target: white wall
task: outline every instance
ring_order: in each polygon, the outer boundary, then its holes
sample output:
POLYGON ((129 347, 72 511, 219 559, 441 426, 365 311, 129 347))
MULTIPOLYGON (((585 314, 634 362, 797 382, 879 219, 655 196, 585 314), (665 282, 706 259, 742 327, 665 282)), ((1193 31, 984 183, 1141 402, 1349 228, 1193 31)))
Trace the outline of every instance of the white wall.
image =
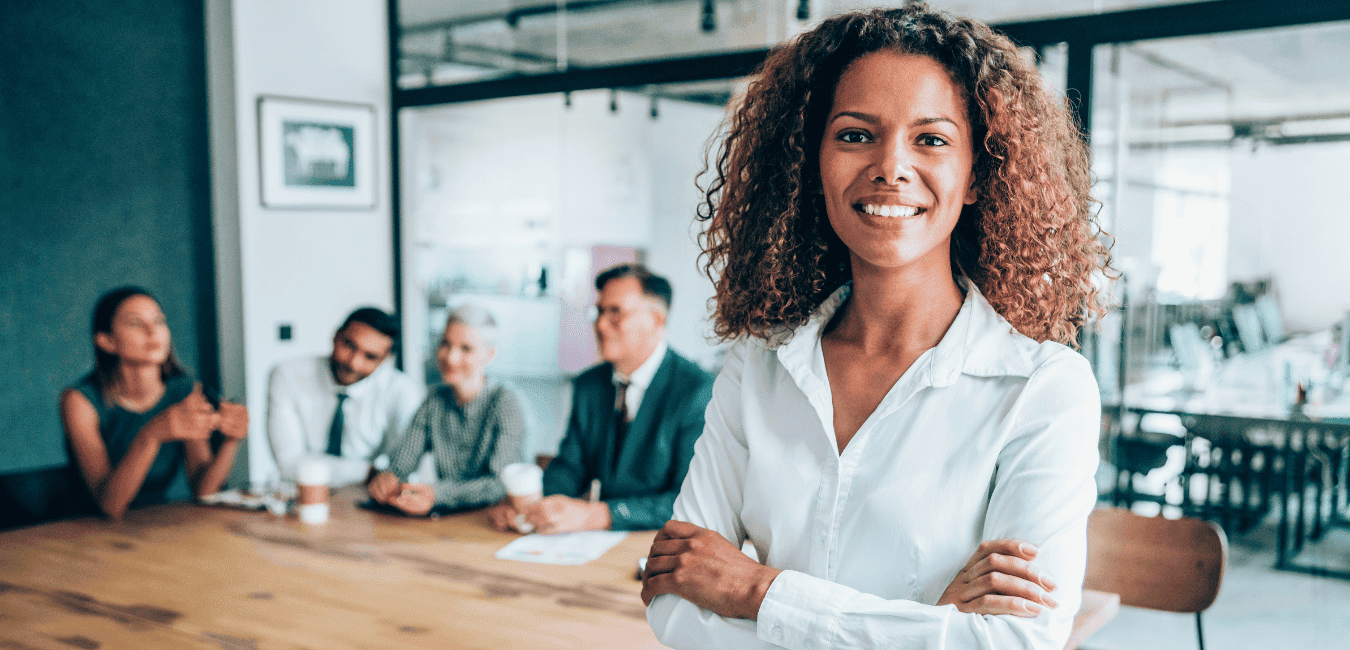
MULTIPOLYGON (((392 226, 389 199, 388 60, 385 3, 380 0, 207 0, 213 167, 222 373, 227 395, 243 396, 250 409, 250 440, 265 441, 266 375, 279 360, 330 352, 333 331, 353 308, 367 304, 392 309, 392 226), (263 208, 260 203, 257 134, 257 103, 259 95, 277 95, 375 105, 377 204, 373 210, 280 210, 263 208), (291 324, 293 340, 278 340, 278 325, 291 324)), ((250 453, 247 467, 254 481, 268 475, 271 454, 250 453)))
POLYGON ((1249 155, 1233 156, 1228 268, 1230 281, 1248 280, 1264 276, 1274 276, 1287 330, 1307 331, 1327 328, 1350 309, 1350 208, 1340 193, 1350 172, 1350 143, 1275 147, 1263 147, 1249 155))
MULTIPOLYGON (((619 93, 619 111, 611 112, 607 90, 573 93, 571 108, 565 108, 560 95, 515 98, 406 111, 403 120, 405 139, 405 220, 409 316, 426 295, 413 285, 434 274, 424 261, 429 246, 498 251, 501 257, 533 254, 552 263, 553 284, 571 282, 559 267, 558 255, 565 249, 599 244, 645 248, 649 267, 672 280, 676 298, 669 329, 672 347, 702 363, 714 363, 715 353, 706 340, 707 299, 712 295, 712 285, 697 269, 695 209, 701 199, 693 180, 703 167, 704 146, 724 116, 721 108, 667 100, 659 103, 659 119, 651 120, 649 98, 628 92, 619 93)), ((516 261, 506 260, 495 272, 508 273, 516 261)), ((578 280, 589 286, 590 276, 578 280)))
POLYGON ((649 268, 671 280, 675 298, 667 325, 668 341, 673 348, 704 367, 720 367, 720 346, 710 345, 712 333, 709 302, 715 290, 711 282, 702 272, 698 257, 701 251, 697 236, 704 224, 695 220, 696 210, 703 197, 694 181, 704 167, 704 154, 708 141, 722 122, 724 110, 718 107, 675 101, 664 101, 659 104, 659 118, 649 126, 648 154, 652 171, 652 237, 647 260, 649 268))

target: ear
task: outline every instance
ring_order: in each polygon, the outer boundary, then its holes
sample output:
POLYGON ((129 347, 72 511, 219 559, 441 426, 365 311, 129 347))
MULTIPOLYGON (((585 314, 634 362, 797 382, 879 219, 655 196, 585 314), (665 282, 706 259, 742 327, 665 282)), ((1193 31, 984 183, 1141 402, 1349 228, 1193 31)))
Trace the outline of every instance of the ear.
POLYGON ((975 185, 973 176, 970 181, 964 200, 964 205, 972 205, 978 200, 978 191, 975 185))
POLYGON ((665 328, 668 315, 667 309, 662 308, 654 309, 654 316, 657 327, 661 329, 665 328))
POLYGON ((485 367, 491 363, 494 360, 497 353, 497 350, 495 346, 489 348, 484 364, 485 367))
POLYGON ((94 337, 95 345, 102 351, 109 354, 116 354, 115 344, 111 334, 106 332, 97 332, 94 337))

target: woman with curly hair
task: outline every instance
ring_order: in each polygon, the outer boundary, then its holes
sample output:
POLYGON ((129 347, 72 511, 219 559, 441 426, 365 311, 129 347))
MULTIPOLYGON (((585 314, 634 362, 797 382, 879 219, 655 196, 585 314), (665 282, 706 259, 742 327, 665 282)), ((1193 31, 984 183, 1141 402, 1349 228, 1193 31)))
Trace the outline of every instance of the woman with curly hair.
POLYGON ((1100 399, 1087 361, 1068 347, 1090 313, 1103 309, 1091 276, 1110 269, 1090 207, 1087 148, 1065 106, 1010 40, 981 24, 915 6, 836 16, 770 55, 731 118, 704 205, 706 269, 716 284, 716 332, 732 341, 672 520, 659 533, 649 555, 643 593, 652 627, 666 645, 691 648, 1063 647, 1080 603, 1086 553, 1086 521, 1094 505, 1100 399), (739 552, 743 541, 751 541, 762 564, 739 552))

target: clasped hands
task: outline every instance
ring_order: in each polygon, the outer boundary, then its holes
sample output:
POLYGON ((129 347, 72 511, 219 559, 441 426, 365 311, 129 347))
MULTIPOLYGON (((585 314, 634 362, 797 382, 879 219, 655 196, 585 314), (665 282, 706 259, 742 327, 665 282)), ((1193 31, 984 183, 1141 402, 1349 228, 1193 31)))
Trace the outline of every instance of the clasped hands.
POLYGON ((411 515, 427 515, 435 504, 435 494, 431 485, 403 482, 392 472, 380 472, 368 482, 367 489, 371 499, 381 504, 392 507, 411 515))
MULTIPOLYGON (((724 617, 755 620, 763 599, 779 570, 759 564, 718 533, 689 523, 672 520, 659 531, 652 545, 643 577, 642 600, 648 605, 656 595, 671 593, 724 617)), ((1048 593, 1056 588, 1056 583, 1030 564, 1039 551, 1033 545, 1008 539, 983 542, 945 590, 937 605, 954 605, 960 612, 1036 617, 1044 606, 1057 607, 1058 603, 1048 593)))
POLYGON ((242 441, 248 434, 248 413, 245 406, 221 399, 218 409, 213 407, 203 394, 202 385, 198 382, 191 393, 181 400, 167 407, 146 426, 145 430, 153 435, 161 443, 183 440, 207 440, 213 431, 218 431, 230 439, 242 441))

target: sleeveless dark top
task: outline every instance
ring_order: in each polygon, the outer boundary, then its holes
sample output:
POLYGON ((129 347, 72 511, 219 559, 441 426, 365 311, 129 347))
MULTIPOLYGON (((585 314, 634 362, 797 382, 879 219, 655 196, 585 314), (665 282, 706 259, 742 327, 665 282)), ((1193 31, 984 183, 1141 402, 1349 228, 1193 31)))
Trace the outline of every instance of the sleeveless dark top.
MULTIPOLYGON (((99 431, 106 446, 111 466, 115 467, 126 454, 134 438, 149 421, 169 406, 183 399, 192 392, 194 380, 185 374, 166 380, 166 390, 160 401, 145 413, 134 413, 104 399, 93 372, 72 387, 86 397, 95 408, 99 419, 99 431)), ((162 444, 156 458, 151 466, 137 495, 130 504, 132 508, 163 503, 173 500, 183 500, 191 497, 191 491, 186 478, 184 445, 180 440, 162 444)), ((72 468, 79 477, 72 452, 72 468)))

